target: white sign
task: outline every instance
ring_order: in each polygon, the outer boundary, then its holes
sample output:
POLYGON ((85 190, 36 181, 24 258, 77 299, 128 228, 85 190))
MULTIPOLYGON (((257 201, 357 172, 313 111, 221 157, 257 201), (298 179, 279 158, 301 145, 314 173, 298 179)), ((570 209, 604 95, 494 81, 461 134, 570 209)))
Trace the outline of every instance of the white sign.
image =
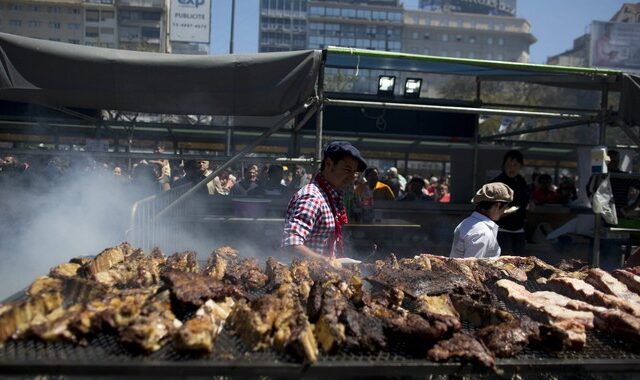
POLYGON ((177 42, 209 43, 210 37, 211 0, 171 0, 170 17, 170 40, 177 42))

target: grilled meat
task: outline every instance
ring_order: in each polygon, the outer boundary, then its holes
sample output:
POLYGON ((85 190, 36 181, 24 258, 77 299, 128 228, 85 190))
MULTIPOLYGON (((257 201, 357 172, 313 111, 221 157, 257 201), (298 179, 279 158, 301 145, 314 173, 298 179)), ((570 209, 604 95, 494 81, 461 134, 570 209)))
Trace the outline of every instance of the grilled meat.
POLYGON ((450 339, 438 342, 435 346, 428 351, 427 357, 431 360, 440 362, 447 361, 453 358, 457 358, 469 362, 486 367, 493 367, 495 364, 495 359, 492 354, 482 342, 472 335, 462 332, 458 332, 450 339))
POLYGON ((239 286, 226 284, 209 276, 197 273, 178 271, 170 271, 162 275, 162 278, 169 287, 173 296, 181 303, 188 306, 201 306, 209 299, 216 301, 221 301, 228 297, 242 298, 246 296, 239 286))
POLYGON ((290 284, 293 282, 293 278, 287 266, 283 264, 278 262, 274 257, 269 257, 266 262, 266 269, 265 271, 268 278, 268 282, 272 289, 278 289, 281 285, 286 284, 290 284))
POLYGON ((587 275, 584 281, 603 292, 637 304, 640 306, 640 295, 633 292, 623 283, 610 274, 598 268, 592 268, 586 271, 587 275))
POLYGON ((511 321, 485 327, 475 333, 475 336, 479 338, 494 355, 501 358, 508 357, 513 357, 519 353, 528 345, 531 340, 540 340, 540 324, 526 317, 522 317, 511 321))
POLYGON ((222 330, 227 319, 235 303, 233 299, 227 297, 224 302, 217 303, 212 300, 207 300, 197 311, 194 317, 183 324, 175 335, 174 339, 177 349, 183 351, 197 351, 212 352, 215 340, 222 330))
POLYGON ((186 251, 184 252, 177 252, 167 258, 164 266, 163 271, 167 272, 172 271, 179 271, 191 273, 199 273, 199 264, 197 260, 197 253, 192 251, 186 251))
POLYGON ((501 280, 496 283, 499 296, 507 302, 511 302, 526 311, 534 320, 551 325, 564 330, 568 333, 570 342, 570 347, 574 349, 582 348, 586 343, 586 335, 585 330, 593 328, 593 313, 589 312, 571 310, 549 301, 555 293, 542 295, 535 293, 528 292, 523 286, 508 280, 501 280))
POLYGON ((44 291, 53 291, 62 292, 63 286, 63 281, 59 279, 46 276, 41 276, 36 279, 29 287, 26 292, 28 296, 34 296, 44 291))
POLYGON ((224 281, 233 284, 242 286, 247 290, 256 290, 265 286, 268 279, 267 275, 261 270, 256 259, 254 258, 248 258, 238 261, 228 262, 226 268, 223 278, 224 281))
POLYGON ((169 291, 165 290, 157 294, 153 297, 149 299, 142 309, 139 316, 132 320, 130 324, 119 329, 120 338, 122 342, 135 348, 140 349, 146 352, 153 352, 158 350, 164 346, 177 330, 181 326, 181 322, 177 319, 171 310, 171 305, 169 291))
POLYGON ((124 261, 126 256, 130 253, 131 247, 126 243, 122 243, 121 245, 114 247, 108 248, 99 253, 96 257, 85 264, 78 270, 78 273, 87 278, 97 273, 105 271, 124 261))
POLYGON ((438 321, 444 323, 450 331, 459 331, 462 326, 460 320, 460 316, 456 310, 448 294, 444 294, 437 296, 420 296, 415 301, 415 308, 414 312, 418 314, 432 323, 438 321))
POLYGON ((452 295, 451 298, 453 305, 463 320, 469 321, 474 327, 484 327, 492 325, 510 322, 516 318, 507 311, 477 301, 465 296, 457 295, 452 295))
POLYGON ((79 271, 81 267, 81 264, 70 262, 68 263, 64 263, 56 266, 49 271, 49 276, 55 278, 67 278, 77 276, 79 271))
POLYGON ((615 269, 611 274, 617 279, 621 282, 626 285, 629 290, 634 292, 640 296, 640 276, 626 270, 620 269, 615 269))
POLYGON ((2 344, 11 338, 16 338, 21 336, 39 317, 42 322, 50 313, 62 308, 63 300, 61 293, 57 291, 43 291, 31 296, 24 300, 11 304, 0 316, 0 344, 2 344))
POLYGON ((556 292, 577 300, 581 300, 596 306, 602 306, 617 309, 631 314, 640 318, 640 305, 628 301, 602 292, 597 290, 591 285, 579 279, 567 277, 558 277, 549 280, 547 283, 552 290, 556 292))
POLYGON ((231 247, 227 246, 223 246, 216 249, 209 255, 206 266, 203 273, 218 280, 222 280, 226 273, 228 267, 237 265, 239 254, 239 252, 231 247))

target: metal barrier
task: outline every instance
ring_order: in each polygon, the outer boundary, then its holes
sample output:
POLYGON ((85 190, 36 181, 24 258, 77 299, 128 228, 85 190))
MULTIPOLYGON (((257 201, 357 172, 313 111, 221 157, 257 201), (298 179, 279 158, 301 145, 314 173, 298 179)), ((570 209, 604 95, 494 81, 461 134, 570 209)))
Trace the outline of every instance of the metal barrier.
POLYGON ((160 247, 166 252, 173 252, 179 249, 179 241, 181 233, 181 227, 175 223, 175 218, 185 217, 191 214, 190 211, 197 200, 193 196, 180 207, 173 209, 170 213, 165 215, 161 218, 157 218, 158 214, 191 188, 188 184, 175 188, 173 188, 169 191, 148 197, 135 202, 132 208, 129 228, 126 232, 126 239, 133 247, 142 249, 148 251, 155 247, 160 247))

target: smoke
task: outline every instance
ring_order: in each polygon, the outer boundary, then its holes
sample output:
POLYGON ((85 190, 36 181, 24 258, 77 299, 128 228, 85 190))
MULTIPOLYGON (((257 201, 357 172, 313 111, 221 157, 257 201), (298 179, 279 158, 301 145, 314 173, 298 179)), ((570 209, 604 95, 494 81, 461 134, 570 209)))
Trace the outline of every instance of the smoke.
POLYGON ((134 192, 132 186, 116 179, 111 173, 102 168, 92 171, 70 169, 62 173, 51 166, 41 167, 33 166, 24 173, 12 178, 0 172, 0 207, 2 215, 0 222, 0 300, 23 289, 39 276, 48 274, 50 268, 78 256, 95 255, 106 247, 116 245, 123 241, 134 192))

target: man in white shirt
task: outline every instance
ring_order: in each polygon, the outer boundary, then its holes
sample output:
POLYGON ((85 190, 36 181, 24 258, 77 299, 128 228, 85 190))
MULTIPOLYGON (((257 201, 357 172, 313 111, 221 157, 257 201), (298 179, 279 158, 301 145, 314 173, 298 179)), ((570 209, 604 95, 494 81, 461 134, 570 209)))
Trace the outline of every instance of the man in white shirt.
POLYGON ((474 212, 460 223, 455 229, 453 242, 450 254, 450 258, 495 258, 500 256, 501 251, 497 238, 499 227, 496 223, 505 213, 512 212, 517 208, 508 208, 508 204, 513 201, 513 190, 505 184, 496 182, 486 184, 479 189, 471 201, 476 205, 474 212))

